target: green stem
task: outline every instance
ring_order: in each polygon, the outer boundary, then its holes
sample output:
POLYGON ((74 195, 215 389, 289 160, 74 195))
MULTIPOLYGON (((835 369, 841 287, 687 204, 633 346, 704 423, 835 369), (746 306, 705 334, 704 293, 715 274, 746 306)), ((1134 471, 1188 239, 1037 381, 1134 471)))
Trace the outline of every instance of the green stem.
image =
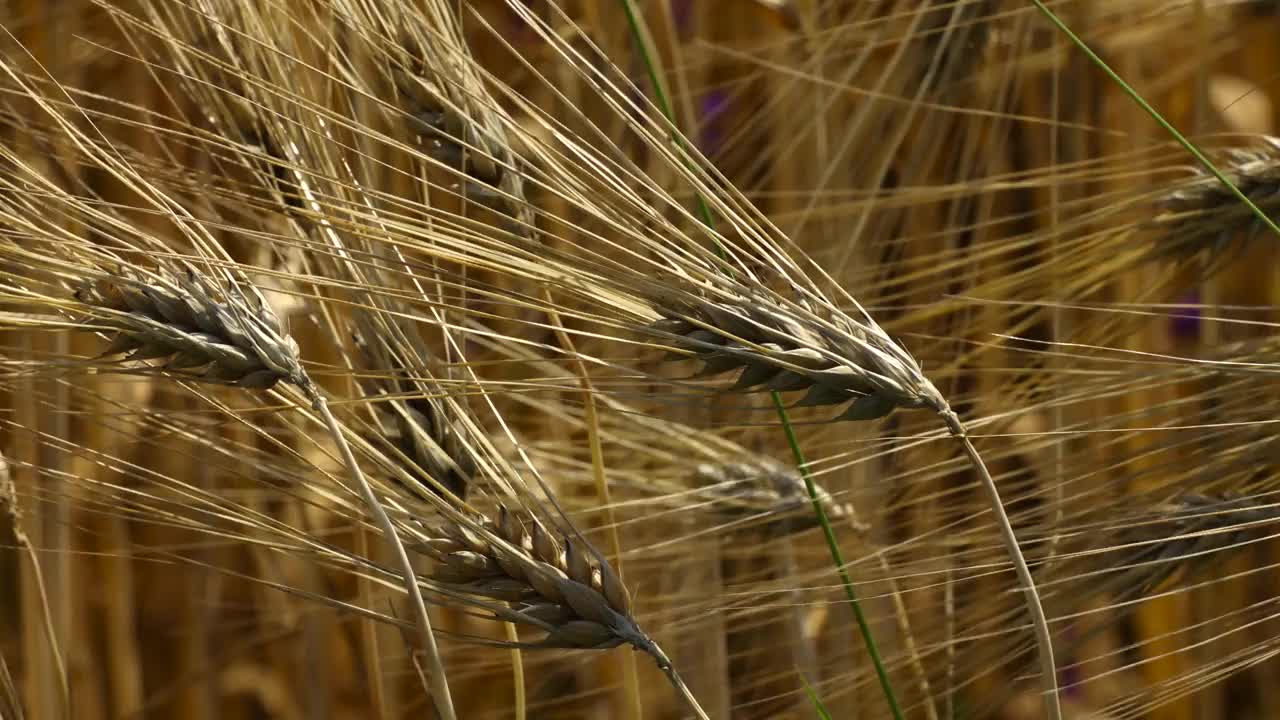
POLYGON ((1095 53, 1051 10, 1040 0, 1030 0, 1047 19, 1087 56, 1096 65, 1129 95, 1131 99, 1191 154, 1239 200, 1243 203, 1273 232, 1280 236, 1280 228, 1233 183, 1192 143, 1187 139, 1095 53))
POLYGON ((801 675, 801 679, 804 689, 820 720, 832 720, 832 717, 820 698, 803 675, 801 675))
POLYGON ((815 512, 824 534, 830 554, 839 574, 847 597, 855 617, 891 712, 896 720, 902 720, 902 713, 864 613, 847 570, 835 535, 825 510, 817 493, 816 486, 779 392, 773 391, 771 395, 815 512))
MULTIPOLYGON (((903 720, 902 712, 868 623, 847 570, 832 526, 817 493, 817 489, 779 392, 773 391, 772 397, 778 416, 786 435, 819 523, 822 529, 831 555, 888 704, 895 720, 903 720)), ((620 0, 626 14, 631 31, 645 65, 659 108, 672 128, 671 135, 688 168, 693 170, 693 164, 682 134, 675 127, 675 116, 659 72, 651 38, 633 0, 620 0)), ((701 193, 695 190, 695 196, 701 221, 710 229, 715 229, 715 217, 701 193)), ((725 260, 725 253, 719 242, 715 240, 717 253, 725 260)))
MULTIPOLYGON (((657 54, 654 50, 652 39, 645 24, 638 14, 634 0, 620 0, 624 8, 633 37, 638 47, 654 92, 656 101, 665 118, 673 126, 671 136, 688 168, 692 170, 693 166, 683 135, 675 129, 675 116, 657 65, 657 54)), ((704 224, 713 229, 715 228, 715 221, 711 210, 701 193, 695 192, 699 215, 704 224)), ((717 241, 717 250, 723 258, 723 250, 717 241)))

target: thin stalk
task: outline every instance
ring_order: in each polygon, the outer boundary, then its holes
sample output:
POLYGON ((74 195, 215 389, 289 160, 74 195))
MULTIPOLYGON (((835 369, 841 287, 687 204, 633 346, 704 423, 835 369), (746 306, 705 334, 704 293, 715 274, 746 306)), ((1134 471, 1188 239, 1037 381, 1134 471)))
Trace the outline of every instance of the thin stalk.
MULTIPOLYGON (((366 679, 375 716, 381 717, 385 716, 387 707, 385 683, 378 641, 378 624, 370 619, 360 623, 361 627, 360 633, 362 649, 367 658, 366 671, 366 679)), ((358 580, 358 596, 365 607, 371 607, 373 598, 372 581, 362 573, 358 580)), ((367 529, 363 524, 356 527, 356 551, 363 557, 371 557, 367 529)))
POLYGON ((1280 228, 1234 184, 1192 143, 1187 139, 1109 66, 1098 56, 1051 10, 1040 0, 1030 0, 1052 24, 1067 37, 1098 67, 1128 95, 1145 112, 1165 130, 1185 149, 1192 155, 1238 199, 1250 209, 1271 231, 1280 237, 1280 228))
MULTIPOLYGON (((652 86, 657 104, 666 119, 674 128, 676 120, 658 65, 660 61, 646 23, 640 18, 634 0, 620 0, 626 14, 631 31, 638 48, 652 86)), ((700 217, 707 226, 714 229, 715 224, 712 212, 701 193, 695 192, 695 197, 700 217)), ((688 149, 682 134, 677 131, 672 133, 673 140, 688 164, 688 149)))
POLYGON ((656 643, 651 642, 646 650, 654 657, 658 666, 668 679, 672 687, 676 689, 699 720, 710 720, 710 718, 701 707, 697 700, 676 670, 670 660, 656 643))
MULTIPOLYGON (((513 699, 515 720, 526 720, 527 714, 527 700, 522 655, 522 651, 517 646, 510 649, 512 664, 513 690, 513 699)), ((507 640, 514 644, 519 643, 519 634, 515 623, 503 623, 507 640)))
POLYGON ((780 393, 772 392, 772 399, 779 412, 783 427, 825 538, 830 554, 839 574, 847 598, 852 609, 880 684, 895 720, 902 720, 903 715, 876 644, 873 640, 870 628, 845 565, 836 537, 825 510, 816 490, 816 486, 792 425, 785 411, 780 393))
POLYGON ((803 675, 801 675, 801 680, 806 694, 820 720, 832 720, 832 717, 820 698, 803 675))
POLYGON ((416 573, 395 528, 360 469, 355 457, 323 396, 314 385, 308 384, 301 389, 325 423, 337 446, 351 478, 380 528, 392 546, 404 577, 404 583, 409 595, 419 631, 421 647, 429 667, 428 677, 433 701, 442 720, 457 720, 443 665, 423 597, 418 586, 416 573))
POLYGON ((42 606, 43 630, 49 644, 49 650, 54 663, 61 692, 60 697, 64 714, 63 717, 70 718, 72 712, 69 685, 64 658, 57 636, 43 571, 36 550, 19 523, 14 522, 13 530, 17 545, 27 553, 37 591, 42 606))
POLYGON ((36 591, 42 610, 42 624, 61 690, 62 718, 72 718, 72 711, 70 686, 63 653, 60 646, 46 586, 44 575, 36 549, 30 541, 23 524, 16 486, 9 472, 9 465, 5 457, 0 453, 0 508, 5 508, 10 516, 16 545, 27 554, 36 591))
MULTIPOLYGON (((834 532, 817 493, 815 485, 779 392, 773 391, 771 395, 779 418, 795 458, 819 523, 824 533, 833 562, 841 578, 844 589, 888 704, 895 720, 902 720, 902 713, 893 688, 846 568, 834 532)), ((687 163, 692 166, 682 134, 675 129, 675 117, 657 67, 656 53, 644 22, 639 16, 634 0, 620 0, 652 85, 659 108, 673 128, 672 137, 687 163)), ((715 229, 715 218, 701 193, 695 190, 695 197, 701 219, 711 229, 715 229)), ((724 253, 717 240, 716 252, 724 259, 724 253)))
POLYGON ((970 462, 976 471, 987 495, 1005 545, 1025 594, 1026 604, 1032 618, 1041 668, 1041 678, 1046 718, 1053 720, 1062 720, 1062 713, 1057 685, 1057 676, 1050 631, 1033 578, 1021 551, 1010 521, 1001 501, 996 484, 968 436, 966 429, 956 414, 947 407, 941 414, 949 431, 961 444, 970 462))
POLYGON ((0 653, 0 717, 11 718, 15 720, 25 720, 20 696, 14 683, 6 662, 2 653, 0 653))

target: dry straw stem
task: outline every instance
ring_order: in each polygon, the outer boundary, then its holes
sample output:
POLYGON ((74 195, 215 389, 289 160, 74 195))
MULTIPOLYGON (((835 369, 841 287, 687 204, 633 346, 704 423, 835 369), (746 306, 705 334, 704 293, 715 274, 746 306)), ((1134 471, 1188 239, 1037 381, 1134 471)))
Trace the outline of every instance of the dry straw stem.
POLYGON ((435 638, 413 567, 395 528, 364 475, 324 397, 304 371, 299 360, 297 343, 285 333, 273 311, 259 298, 252 303, 239 290, 229 287, 218 291, 191 268, 183 281, 174 280, 172 274, 162 273, 149 277, 147 282, 119 275, 100 285, 82 285, 76 298, 98 312, 111 311, 102 319, 118 334, 105 354, 129 353, 127 359, 170 358, 162 368, 196 380, 260 389, 271 387, 283 380, 296 387, 318 413, 331 433, 356 488, 395 552, 416 617, 420 644, 428 662, 433 701, 444 720, 453 720, 455 714, 435 638))
MULTIPOLYGON (((58 641, 41 565, 35 549, 24 528, 16 489, 7 459, 0 453, 0 510, 9 515, 16 544, 24 551, 30 564, 43 611, 43 629, 58 673, 64 717, 72 718, 73 708, 69 680, 62 650, 58 641)), ((5 685, 5 695, 12 698, 18 710, 14 717, 20 716, 22 706, 7 669, 0 657, 0 669, 4 675, 0 679, 5 685)), ((35 632, 34 628, 27 628, 26 632, 35 632)))
POLYGON ((23 705, 4 656, 0 652, 0 717, 11 718, 15 720, 24 720, 23 705))

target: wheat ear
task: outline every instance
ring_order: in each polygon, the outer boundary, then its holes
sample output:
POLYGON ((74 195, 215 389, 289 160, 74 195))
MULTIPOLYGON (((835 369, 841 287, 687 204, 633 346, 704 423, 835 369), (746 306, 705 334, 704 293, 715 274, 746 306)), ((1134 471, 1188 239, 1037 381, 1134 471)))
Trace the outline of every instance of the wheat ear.
POLYGON ((499 505, 496 520, 482 515, 470 517, 445 513, 446 523, 422 528, 418 546, 438 562, 430 578, 439 592, 484 597, 503 602, 484 605, 497 619, 545 633, 541 640, 517 645, 530 648, 607 649, 626 644, 651 656, 698 717, 707 720, 707 716, 659 646, 641 630, 632 613, 630 595, 616 571, 578 534, 563 533, 558 538, 533 514, 519 514, 499 505))
POLYGON ((657 311, 664 318, 650 325, 649 330, 675 340, 676 348, 704 362, 703 374, 717 374, 741 368, 734 390, 762 388, 777 392, 808 390, 797 406, 851 404, 836 420, 867 420, 883 417, 897 408, 929 408, 940 415, 949 433, 961 446, 980 481, 1023 590, 1035 634, 1044 691, 1045 713, 1050 720, 1061 720, 1056 667, 1048 623, 1034 579, 1024 557, 994 481, 958 417, 912 357, 867 316, 862 322, 833 312, 824 318, 802 308, 791 308, 762 293, 748 297, 723 294, 713 299, 685 296, 657 311))
POLYGON ((414 570, 394 525, 366 479, 324 397, 301 366, 297 344, 284 331, 272 310, 261 300, 252 301, 233 286, 218 290, 192 269, 184 277, 169 273, 110 277, 81 285, 76 298, 103 315, 97 320, 117 333, 104 355, 128 353, 127 359, 169 358, 161 368, 194 380, 265 389, 284 381, 296 388, 323 420, 360 495, 396 554, 418 626, 420 649, 427 657, 432 698, 443 719, 456 719, 442 661, 414 570))
POLYGON ((766 295, 744 294, 713 299, 685 298, 657 310, 665 317, 649 326, 650 331, 673 340, 680 357, 691 356, 704 363, 700 375, 714 375, 737 369, 742 370, 731 390, 807 391, 795 406, 850 405, 836 420, 867 420, 885 416, 895 408, 932 407, 940 411, 945 403, 925 378, 913 359, 876 326, 853 322, 844 317, 821 318, 785 307, 766 295))
MULTIPOLYGON (((1158 204, 1165 211, 1147 224, 1160 235, 1152 256, 1180 258, 1206 251, 1214 258, 1210 269, 1223 267, 1223 257, 1231 246, 1241 247, 1269 229, 1261 220, 1215 177, 1197 167, 1196 177, 1159 199, 1158 204)), ((1254 148, 1237 148, 1226 151, 1222 171, 1253 202, 1266 211, 1275 211, 1280 205, 1280 139, 1268 136, 1254 148)))
MULTIPOLYGON (((728 517, 745 521, 761 518, 765 520, 762 532, 775 536, 789 535, 817 527, 817 521, 812 512, 812 503, 801 476, 789 467, 761 457, 752 462, 701 463, 694 469, 694 478, 698 496, 712 500, 712 510, 728 517)), ((852 507, 835 501, 823 487, 815 486, 816 493, 829 517, 848 520, 863 532, 866 528, 855 523, 852 507)))
MULTIPOLYGON (((450 421, 450 412, 443 402, 432 396, 431 389, 405 372, 399 372, 400 377, 381 377, 362 380, 361 384, 365 397, 378 399, 372 403, 377 426, 372 436, 390 442, 420 486, 433 490, 439 496, 445 489, 458 499, 465 501, 478 464, 473 452, 450 421)), ((368 368, 384 368, 394 365, 382 343, 367 343, 359 332, 352 337, 368 368)))
POLYGON ((1096 556, 1107 571, 1120 567, 1114 578, 1092 586, 1090 593, 1107 592, 1113 588, 1123 589, 1119 599, 1136 598, 1152 591, 1185 567, 1212 554, 1229 549, 1247 540, 1261 538, 1255 526, 1280 520, 1280 510, 1270 503, 1258 503, 1245 498, 1216 497, 1192 493, 1180 496, 1162 504, 1150 513, 1125 526, 1113 545, 1124 551, 1119 558, 1111 551, 1096 556))

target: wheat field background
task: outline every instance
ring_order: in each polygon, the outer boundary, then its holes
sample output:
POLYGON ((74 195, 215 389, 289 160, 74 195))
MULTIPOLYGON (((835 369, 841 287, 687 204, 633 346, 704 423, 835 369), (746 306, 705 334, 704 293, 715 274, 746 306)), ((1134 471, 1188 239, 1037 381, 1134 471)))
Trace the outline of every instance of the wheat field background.
POLYGON ((0 4, 0 710, 2 720, 472 718, 928 718, 1258 719, 1280 717, 1275 416, 1277 234, 1132 99, 1098 64, 1103 61, 1191 141, 1265 217, 1280 206, 1280 4, 1258 0, 793 0, 9 0, 0 4), (1047 9, 1097 54, 1094 61, 1048 18, 1047 9), (1016 544, 1002 530, 990 490, 996 488, 1016 544))

